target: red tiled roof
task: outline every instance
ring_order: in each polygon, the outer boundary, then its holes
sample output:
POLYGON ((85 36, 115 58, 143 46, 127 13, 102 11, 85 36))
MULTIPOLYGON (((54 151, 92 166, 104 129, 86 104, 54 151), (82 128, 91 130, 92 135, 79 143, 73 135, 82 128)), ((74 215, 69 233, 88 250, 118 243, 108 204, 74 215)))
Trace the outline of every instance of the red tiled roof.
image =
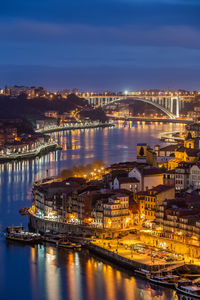
POLYGON ((159 151, 174 151, 181 145, 179 144, 172 144, 174 145, 169 145, 159 149, 161 150, 159 151))
POLYGON ((118 179, 120 184, 123 183, 139 183, 139 181, 134 177, 122 177, 118 179))
POLYGON ((155 187, 154 187, 150 190, 148 191, 154 191, 158 193, 171 189, 175 189, 174 188, 173 186, 165 185, 159 185, 155 187))
POLYGON ((142 170, 142 174, 145 176, 152 175, 157 175, 165 173, 165 170, 160 168, 145 168, 142 170))

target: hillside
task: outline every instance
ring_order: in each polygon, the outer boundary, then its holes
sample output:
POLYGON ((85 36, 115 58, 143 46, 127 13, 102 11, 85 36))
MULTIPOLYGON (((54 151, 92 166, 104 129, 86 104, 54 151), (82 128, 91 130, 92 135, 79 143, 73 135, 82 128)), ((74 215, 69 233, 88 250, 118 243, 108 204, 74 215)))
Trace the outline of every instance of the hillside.
POLYGON ((103 121, 107 119, 103 111, 94 109, 89 106, 87 100, 80 98, 73 94, 70 94, 67 99, 59 98, 55 98, 51 100, 45 98, 41 98, 27 99, 24 97, 20 96, 16 98, 12 98, 8 96, 0 96, 0 118, 24 118, 33 121, 44 116, 45 111, 57 111, 60 113, 69 112, 77 108, 80 110, 83 110, 82 117, 86 116, 89 117, 91 116, 91 119, 99 119, 103 121))

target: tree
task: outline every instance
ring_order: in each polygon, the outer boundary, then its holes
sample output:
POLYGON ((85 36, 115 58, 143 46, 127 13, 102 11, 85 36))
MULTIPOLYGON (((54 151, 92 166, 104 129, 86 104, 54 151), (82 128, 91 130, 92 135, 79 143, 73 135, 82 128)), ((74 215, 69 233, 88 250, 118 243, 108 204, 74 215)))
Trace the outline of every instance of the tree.
POLYGON ((73 173, 71 169, 64 169, 64 171, 63 169, 58 177, 62 178, 60 179, 62 180, 66 180, 68 178, 73 176, 73 173))
POLYGON ((139 153, 140 156, 144 156, 144 149, 145 148, 141 147, 139 153))

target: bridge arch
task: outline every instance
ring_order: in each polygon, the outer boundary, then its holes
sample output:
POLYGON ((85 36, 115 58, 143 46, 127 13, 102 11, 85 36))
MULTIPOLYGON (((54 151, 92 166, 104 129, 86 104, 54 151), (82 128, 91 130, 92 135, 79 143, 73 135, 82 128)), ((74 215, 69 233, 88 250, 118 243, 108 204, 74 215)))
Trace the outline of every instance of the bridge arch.
POLYGON ((114 103, 123 101, 127 100, 140 101, 147 103, 157 108, 167 115, 170 119, 174 119, 177 117, 171 112, 170 112, 165 108, 159 104, 151 101, 144 98, 122 98, 118 97, 120 98, 115 98, 115 99, 109 102, 102 105, 100 106, 103 107, 108 106, 114 103))

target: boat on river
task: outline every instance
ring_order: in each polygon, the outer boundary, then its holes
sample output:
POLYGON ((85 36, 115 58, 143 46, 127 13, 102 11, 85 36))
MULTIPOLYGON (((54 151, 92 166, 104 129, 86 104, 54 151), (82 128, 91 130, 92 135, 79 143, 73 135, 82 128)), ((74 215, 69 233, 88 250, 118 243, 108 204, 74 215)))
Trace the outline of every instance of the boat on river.
POLYGON ((179 299, 190 300, 196 299, 200 299, 200 286, 196 285, 191 285, 183 286, 185 285, 181 286, 179 284, 176 288, 177 293, 179 297, 179 299), (185 297, 186 295, 187 297, 187 298, 185 297))
POLYGON ((67 239, 65 234, 47 234, 43 237, 43 241, 48 243, 52 243, 59 247, 70 249, 79 249, 83 246, 81 244, 75 243, 72 242, 67 239))
POLYGON ((24 227, 22 226, 11 226, 7 227, 5 231, 6 231, 6 240, 7 240, 24 243, 25 244, 32 244, 41 242, 43 240, 42 236, 38 233, 28 232, 29 231, 24 231, 24 227))
POLYGON ((69 234, 71 235, 67 235, 67 239, 72 242, 77 243, 85 243, 83 242, 88 243, 86 242, 91 241, 91 237, 89 236, 87 237, 79 235, 73 235, 69 234))
POLYGON ((68 241, 61 241, 63 242, 59 242, 57 246, 60 247, 68 249, 81 249, 82 246, 80 244, 72 243, 68 241))
POLYGON ((179 279, 179 276, 173 275, 147 275, 148 280, 152 283, 158 285, 159 285, 171 288, 175 288, 177 283, 179 279))
POLYGON ((22 243, 27 244, 33 244, 38 243, 42 241, 42 236, 40 234, 28 232, 20 231, 22 232, 15 232, 7 233, 6 236, 6 240, 8 240, 22 243))
POLYGON ((3 232, 10 233, 16 233, 23 232, 24 231, 24 227, 20 225, 18 226, 10 226, 6 227, 5 231, 3 232))
POLYGON ((150 271, 149 271, 145 269, 141 269, 143 268, 136 270, 134 271, 136 275, 141 276, 139 277, 148 278, 146 277, 150 275, 150 271))
POLYGON ((66 239, 66 235, 60 234, 47 234, 43 236, 43 241, 48 243, 52 243, 58 245, 58 243, 65 240, 66 239))

